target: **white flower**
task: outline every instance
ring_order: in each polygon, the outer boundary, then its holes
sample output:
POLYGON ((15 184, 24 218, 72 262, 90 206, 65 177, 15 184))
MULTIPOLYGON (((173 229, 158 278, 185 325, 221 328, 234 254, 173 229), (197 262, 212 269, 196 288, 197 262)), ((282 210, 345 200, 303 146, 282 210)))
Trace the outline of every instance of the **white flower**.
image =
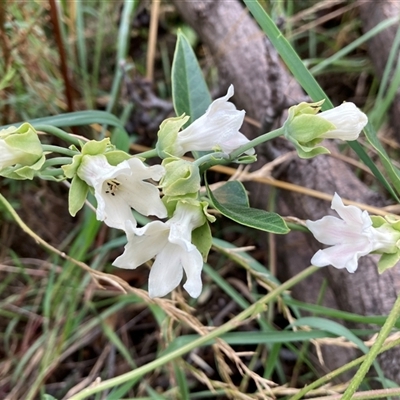
MULTIPOLYGON (((203 115, 192 123, 189 127, 178 133, 174 148, 173 155, 179 157, 190 151, 207 151, 219 149, 226 153, 230 153, 241 146, 249 142, 249 141, 239 130, 243 122, 245 114, 244 110, 241 111, 237 110, 234 104, 227 100, 234 95, 234 88, 231 84, 227 93, 224 97, 214 100, 203 115)), ((249 154, 254 154, 254 148, 245 152, 249 154)))
POLYGON ((27 153, 17 148, 14 148, 8 145, 6 141, 0 138, 0 170, 13 165, 23 163, 27 153))
POLYGON ((114 261, 113 265, 122 268, 134 269, 152 258, 156 257, 151 269, 149 277, 149 297, 160 297, 164 296, 176 288, 183 278, 183 270, 187 279, 183 287, 194 299, 200 295, 202 288, 201 272, 203 265, 203 259, 198 249, 191 242, 191 231, 205 223, 205 217, 200 207, 179 202, 172 218, 166 222, 156 221, 151 222, 141 228, 135 228, 131 221, 127 221, 126 228, 128 240, 124 253, 114 261))
POLYGON ((336 129, 328 131, 320 136, 320 138, 331 139, 340 139, 346 141, 356 140, 361 132, 368 122, 368 117, 351 102, 345 102, 339 106, 329 110, 317 114, 317 116, 325 119, 333 124, 336 128, 336 129))
POLYGON ((372 225, 372 221, 367 211, 363 211, 354 206, 345 206, 338 194, 334 194, 331 208, 337 212, 341 218, 330 216, 326 216, 317 221, 306 220, 306 224, 308 228, 319 242, 332 246, 323 250, 318 251, 311 260, 312 264, 319 267, 331 265, 339 269, 346 268, 350 273, 355 272, 358 266, 358 259, 372 252, 377 251, 384 254, 385 250, 392 253, 398 239, 398 232, 383 227, 375 229, 372 225))
POLYGON ((164 173, 164 169, 161 165, 157 165, 149 167, 145 166, 141 160, 133 157, 115 166, 110 165, 104 155, 84 155, 77 173, 81 179, 94 188, 97 205, 97 219, 105 222, 108 226, 119 229, 125 230, 125 221, 129 220, 136 227, 136 222, 132 214, 132 208, 144 215, 155 215, 160 218, 164 218, 168 215, 166 209, 160 198, 159 191, 156 186, 143 180, 147 179, 160 180, 164 173))

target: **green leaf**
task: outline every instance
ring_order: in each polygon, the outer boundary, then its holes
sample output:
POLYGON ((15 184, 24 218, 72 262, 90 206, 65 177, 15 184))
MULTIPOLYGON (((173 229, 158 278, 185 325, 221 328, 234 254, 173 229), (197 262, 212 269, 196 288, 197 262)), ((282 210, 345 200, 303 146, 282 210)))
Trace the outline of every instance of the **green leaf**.
POLYGON ((381 275, 384 271, 393 267, 397 264, 400 259, 400 251, 392 254, 385 253, 383 254, 382 255, 378 263, 378 271, 381 275))
MULTIPOLYGON (((40 118, 34 119, 27 121, 33 126, 46 124, 58 127, 79 126, 84 125, 88 125, 96 123, 99 124, 104 124, 119 127, 124 130, 124 128, 120 120, 114 115, 108 112, 97 110, 90 110, 86 111, 80 111, 68 113, 61 114, 54 116, 40 118)), ((21 123, 14 123, 13 126, 17 126, 21 123)), ((10 126, 12 125, 8 125, 3 128, 10 126)))
POLYGON ((206 261, 212 244, 212 236, 210 227, 208 221, 206 223, 192 231, 192 242, 200 252, 202 256, 204 261, 206 261))
POLYGON ((78 211, 82 208, 87 197, 88 191, 88 185, 76 175, 75 175, 71 182, 71 185, 69 193, 69 212, 71 216, 75 216, 78 211))
POLYGON ((128 133, 124 130, 126 129, 117 128, 112 132, 111 137, 111 143, 118 149, 123 151, 128 152, 130 147, 130 139, 128 133))
POLYGON ((247 196, 244 198, 245 190, 242 184, 236 181, 232 181, 227 183, 222 187, 215 191, 215 196, 211 191, 207 183, 206 185, 208 194, 215 208, 228 218, 240 224, 260 230, 277 234, 285 234, 290 231, 282 217, 275 213, 249 207, 247 203, 247 196), (239 184, 243 188, 239 189, 239 184))
MULTIPOLYGON (((290 326, 308 326, 315 329, 320 329, 323 331, 328 332, 337 336, 346 338, 349 342, 353 342, 358 348, 366 354, 369 352, 369 348, 365 345, 363 341, 360 339, 352 332, 346 327, 339 323, 324 318, 314 317, 303 317, 290 324, 290 326)), ((377 370, 378 376, 382 377, 382 371, 376 359, 373 364, 376 370, 377 370)))
POLYGON ((249 202, 246 190, 242 183, 238 181, 228 181, 222 186, 212 192, 221 204, 226 204, 230 202, 242 206, 249 207, 249 202))
POLYGON ((189 42, 182 32, 178 32, 178 36, 175 51, 172 68, 172 94, 175 111, 177 116, 185 114, 191 117, 184 127, 189 125, 203 114, 211 103, 212 100, 198 62, 189 42))
POLYGON ((378 139, 375 131, 371 124, 368 124, 364 129, 365 135, 368 141, 373 147, 377 152, 382 163, 386 171, 386 172, 397 192, 400 194, 400 175, 399 171, 393 164, 385 150, 381 144, 378 139))

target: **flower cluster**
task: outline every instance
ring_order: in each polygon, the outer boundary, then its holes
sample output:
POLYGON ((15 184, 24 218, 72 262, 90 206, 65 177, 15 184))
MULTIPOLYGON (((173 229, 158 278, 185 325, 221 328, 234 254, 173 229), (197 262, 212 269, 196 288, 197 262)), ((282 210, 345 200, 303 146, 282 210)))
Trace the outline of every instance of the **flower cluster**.
MULTIPOLYGON (((61 154, 70 156, 66 162, 65 157, 46 159, 46 155, 54 151, 54 146, 43 145, 33 127, 26 123, 17 128, 11 127, 0 131, 0 175, 16 179, 31 179, 35 176, 57 180, 70 178, 69 211, 74 216, 83 206, 90 190, 97 201, 96 216, 110 227, 124 231, 127 237, 126 249, 113 263, 116 267, 134 269, 154 258, 149 277, 149 294, 153 297, 164 296, 177 287, 185 275, 186 281, 183 286, 192 297, 198 297, 202 290, 201 270, 211 245, 210 223, 215 219, 207 211, 210 201, 201 194, 201 174, 215 163, 240 162, 247 163, 255 160, 254 146, 282 134, 294 144, 300 157, 307 158, 329 151, 318 145, 324 138, 355 140, 367 122, 367 117, 353 103, 345 103, 335 109, 319 113, 322 102, 310 104, 303 103, 290 108, 288 118, 282 128, 250 141, 240 131, 246 112, 238 110, 229 100, 235 92, 231 84, 226 95, 213 101, 202 116, 186 127, 189 117, 184 115, 165 120, 160 126, 156 148, 151 154, 163 159, 160 165, 146 165, 146 154, 132 156, 115 148, 108 139, 83 142, 79 139, 70 137, 72 145, 69 149, 62 148, 61 154), (208 152, 192 162, 182 158, 188 151, 197 156, 197 151, 208 152), (139 214, 151 218, 145 226, 139 227, 135 217, 139 214), (53 168, 60 163, 62 168, 53 168)), ((339 196, 335 194, 332 205, 342 219, 330 216, 314 222, 307 220, 307 226, 319 241, 332 247, 317 252, 311 262, 318 266, 332 265, 354 272, 360 257, 373 252, 381 253, 380 270, 388 268, 400 259, 400 223, 389 218, 372 217, 353 206, 344 206, 339 196)))
POLYGON ((122 268, 133 269, 154 258, 149 277, 149 293, 151 297, 164 296, 173 290, 181 281, 185 272, 186 278, 185 289, 193 297, 199 297, 202 287, 201 273, 203 265, 203 255, 207 255, 209 248, 194 245, 193 232, 200 228, 205 235, 210 235, 210 230, 201 228, 215 219, 207 213, 208 204, 200 196, 201 180, 199 166, 194 163, 180 158, 187 152, 199 150, 205 151, 222 150, 228 154, 249 141, 239 130, 244 118, 244 111, 238 111, 234 105, 227 100, 234 94, 232 85, 228 91, 227 95, 214 101, 203 115, 186 129, 180 130, 189 117, 170 118, 162 123, 158 136, 157 150, 163 160, 161 165, 148 166, 138 157, 125 156, 116 150, 107 139, 100 142, 87 142, 79 153, 73 157, 73 162, 63 167, 65 175, 72 180, 70 196, 70 211, 74 215, 83 205, 88 189, 93 190, 97 203, 96 217, 111 227, 125 231, 127 239, 124 253, 115 260, 113 265, 122 268), (139 228, 132 210, 144 216, 153 216, 167 221, 154 220, 139 228))

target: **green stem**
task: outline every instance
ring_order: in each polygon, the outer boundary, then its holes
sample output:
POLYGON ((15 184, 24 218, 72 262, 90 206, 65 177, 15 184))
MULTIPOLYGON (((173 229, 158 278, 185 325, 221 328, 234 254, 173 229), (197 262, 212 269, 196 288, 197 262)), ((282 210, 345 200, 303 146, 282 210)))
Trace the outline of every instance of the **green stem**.
POLYGON ((49 166, 60 165, 70 164, 72 160, 71 159, 70 157, 56 157, 54 158, 53 158, 46 160, 47 161, 43 164, 42 169, 49 167, 49 166))
POLYGON ((284 131, 283 127, 282 127, 272 131, 264 134, 254 139, 242 146, 237 149, 230 154, 230 160, 234 160, 242 154, 247 151, 257 146, 258 145, 283 135, 284 131))
POLYGON ((201 166, 201 174, 205 171, 215 165, 224 165, 229 164, 235 161, 242 154, 258 145, 283 135, 284 131, 283 127, 280 128, 262 135, 250 141, 244 145, 240 147, 231 153, 228 157, 220 158, 214 157, 226 153, 211 153, 198 159, 195 161, 196 165, 201 166))
POLYGON ((80 146, 80 140, 75 137, 61 129, 51 125, 49 125, 33 124, 34 128, 38 131, 42 131, 53 135, 69 143, 73 144, 77 146, 80 146))
POLYGON ((76 151, 72 150, 62 147, 53 145, 42 145, 43 150, 44 152, 48 152, 57 153, 65 155, 72 157, 75 155, 80 154, 76 151))
POLYGON ((135 154, 136 157, 139 157, 147 159, 149 158, 158 157, 158 153, 156 149, 152 149, 141 153, 135 154))
POLYGON ((40 176, 42 179, 46 179, 46 176, 61 176, 65 178, 64 173, 65 172, 61 169, 63 168, 50 168, 40 171, 40 176))
POLYGON ((193 162, 194 166, 200 167, 203 164, 211 165, 220 164, 222 163, 231 162, 231 158, 230 157, 227 153, 221 152, 213 152, 208 154, 207 154, 197 159, 193 162))
POLYGON ((388 317, 379 334, 377 339, 371 348, 364 361, 351 381, 348 387, 343 395, 342 400, 350 400, 362 382, 362 381, 369 370, 372 364, 376 358, 384 342, 389 335, 396 322, 400 316, 400 295, 399 295, 388 317))
POLYGON ((233 329, 237 328, 240 323, 250 317, 254 317, 262 310, 264 305, 276 298, 285 291, 319 270, 318 267, 311 266, 278 287, 263 297, 229 321, 205 335, 200 337, 192 342, 185 345, 143 366, 111 379, 101 382, 94 387, 86 388, 76 395, 71 397, 70 400, 81 400, 101 391, 120 385, 126 382, 140 378, 145 374, 177 358, 182 356, 196 348, 201 346, 210 341, 233 329))
MULTIPOLYGON (((360 364, 368 357, 364 355, 356 359, 335 370, 330 372, 324 376, 306 386, 293 396, 290 400, 300 400, 304 398, 306 394, 319 387, 326 384, 338 376, 347 371, 358 366, 360 364)), ((378 353, 380 354, 391 349, 400 345, 400 339, 397 339, 381 348, 378 353)))

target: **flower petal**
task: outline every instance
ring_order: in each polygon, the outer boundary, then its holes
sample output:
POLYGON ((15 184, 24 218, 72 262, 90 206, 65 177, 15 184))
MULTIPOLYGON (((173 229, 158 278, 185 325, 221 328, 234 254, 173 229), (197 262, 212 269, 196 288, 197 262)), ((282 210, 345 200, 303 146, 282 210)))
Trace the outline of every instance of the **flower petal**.
POLYGON ((203 266, 203 259, 200 253, 195 246, 194 249, 181 255, 181 262, 186 275, 187 279, 183 287, 188 292, 191 297, 196 298, 201 294, 202 287, 202 283, 201 274, 203 266))
POLYGON ((118 195, 112 196, 111 193, 106 193, 107 187, 106 182, 104 182, 101 190, 95 190, 95 197, 97 201, 97 207, 96 214, 98 220, 103 221, 110 227, 123 230, 125 229, 125 222, 129 220, 136 226, 136 221, 132 213, 131 207, 126 202, 123 197, 118 195))
POLYGON ((183 275, 183 271, 181 261, 181 256, 185 253, 180 246, 174 244, 168 243, 157 256, 155 262, 154 262, 149 275, 149 297, 163 297, 169 293, 178 286, 182 279, 183 275))
POLYGON ((336 211, 341 218, 349 224, 355 226, 359 226, 365 229, 366 228, 372 225, 372 221, 367 212, 362 210, 355 206, 349 205, 350 206, 345 206, 342 200, 339 195, 335 193, 332 200, 332 204, 331 208, 336 211))
POLYGON ((311 262, 313 265, 321 267, 331 265, 339 269, 345 268, 352 273, 356 271, 358 264, 358 260, 359 258, 368 254, 372 251, 371 247, 369 243, 359 243, 357 246, 352 243, 348 243, 350 244, 345 244, 333 246, 323 250, 320 250, 312 257, 311 262))
MULTIPOLYGON (((202 151, 213 150, 219 146, 224 152, 230 152, 241 146, 249 141, 239 130, 243 123, 245 111, 238 111, 233 103, 227 101, 233 95, 234 91, 232 84, 224 97, 214 100, 208 108, 203 116, 194 121, 189 127, 178 133, 176 140, 176 147, 179 154, 174 154, 180 156, 190 151, 202 151)), ((247 153, 252 153, 254 149, 250 149, 247 153)))
POLYGON ((126 230, 128 241, 125 247, 124 253, 113 262, 113 265, 120 268, 133 269, 138 267, 152 258, 161 251, 168 243, 168 234, 169 230, 165 223, 158 221, 151 222, 142 228, 135 228, 131 221, 127 221, 125 228, 126 230))
POLYGON ((125 203, 143 215, 155 215, 160 218, 164 218, 167 217, 167 211, 160 197, 159 191, 155 185, 135 179, 135 176, 119 175, 118 180, 122 184, 118 194, 122 197, 125 203))
POLYGON ((327 120, 337 127, 335 129, 325 133, 320 137, 330 139, 340 139, 348 141, 356 140, 362 130, 368 122, 368 117, 351 102, 345 102, 339 106, 321 113, 317 115, 327 120))
POLYGON ((355 226, 350 226, 344 221, 336 217, 330 216, 326 216, 319 220, 315 221, 306 220, 306 225, 311 232, 318 241, 324 244, 329 245, 335 245, 340 244, 344 242, 355 242, 361 237, 362 233, 362 227, 355 226))

